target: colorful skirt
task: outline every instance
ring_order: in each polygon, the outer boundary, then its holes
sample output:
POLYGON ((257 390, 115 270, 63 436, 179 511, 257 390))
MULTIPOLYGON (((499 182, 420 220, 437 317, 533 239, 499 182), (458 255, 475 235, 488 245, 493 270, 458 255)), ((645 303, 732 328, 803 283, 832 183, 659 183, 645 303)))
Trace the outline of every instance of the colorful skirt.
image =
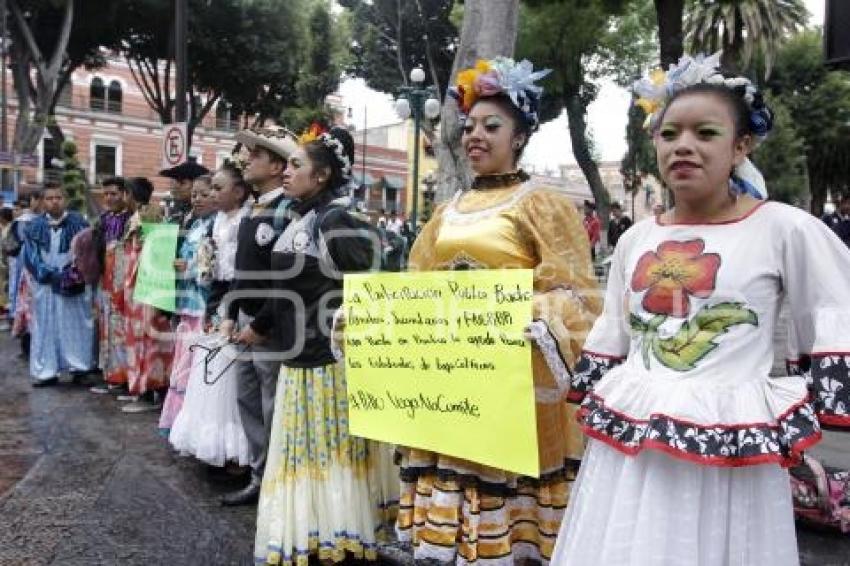
POLYGON ((133 301, 132 298, 135 287, 135 279, 139 256, 139 250, 128 246, 129 249, 125 255, 127 276, 124 289, 124 310, 128 389, 131 395, 140 395, 149 391, 162 390, 168 386, 173 354, 173 344, 170 320, 164 313, 151 306, 133 301))
POLYGON ((182 408, 193 365, 193 351, 191 347, 196 343, 203 333, 203 316, 182 314, 178 325, 175 331, 175 344, 168 390, 162 409, 159 422, 160 434, 168 437, 171 427, 182 408))
POLYGON ((575 418, 576 408, 564 402, 555 382, 539 352, 532 352, 532 364, 537 394, 536 413, 541 477, 537 478, 523 476, 445 455, 411 448, 399 448, 401 459, 401 495, 396 529, 399 540, 412 543, 414 547, 414 558, 462 565, 511 566, 523 560, 548 564, 551 559, 559 529, 567 506, 583 448, 583 439, 575 418))
POLYGON ((788 472, 775 463, 731 468, 701 465, 677 459, 658 451, 646 450, 630 457, 598 440, 591 440, 578 477, 552 561, 559 566, 613 565, 626 566, 745 566, 760 565, 797 566, 799 562, 788 472))
POLYGON ((378 539, 391 517, 389 512, 397 498, 397 488, 392 486, 392 448, 388 445, 350 436, 348 428, 348 404, 344 371, 339 364, 307 369, 282 367, 276 397, 272 433, 259 504, 255 545, 255 563, 307 566, 310 554, 317 555, 321 560, 344 561, 347 552, 359 559, 376 560, 378 539))
POLYGON ((127 383, 126 322, 122 313, 124 301, 123 274, 121 268, 123 262, 117 257, 118 253, 116 246, 108 246, 105 254, 104 271, 96 302, 98 314, 99 342, 99 366, 102 370, 105 381, 113 385, 122 385, 127 383))

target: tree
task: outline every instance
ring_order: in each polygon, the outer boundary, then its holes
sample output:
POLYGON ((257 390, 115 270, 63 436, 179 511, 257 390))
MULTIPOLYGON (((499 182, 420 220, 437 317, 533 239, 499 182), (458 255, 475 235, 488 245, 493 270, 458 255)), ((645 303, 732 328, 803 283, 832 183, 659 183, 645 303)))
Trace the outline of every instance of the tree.
POLYGON ((775 99, 787 108, 796 130, 804 142, 806 168, 811 196, 811 212, 819 216, 823 211, 823 206, 830 192, 837 192, 850 189, 850 73, 842 71, 830 71, 823 66, 822 31, 817 29, 805 31, 791 38, 778 53, 773 73, 766 86, 775 99))
POLYGON ((598 93, 596 81, 604 76, 615 76, 621 84, 628 84, 638 76, 656 49, 651 34, 653 14, 652 6, 648 1, 576 0, 540 0, 536 2, 528 2, 524 9, 518 49, 519 57, 531 59, 538 66, 551 68, 554 72, 546 79, 542 119, 552 119, 566 109, 573 154, 586 179, 595 200, 600 218, 607 226, 610 196, 604 185, 590 144, 586 119, 587 109, 598 93))
POLYGON ((60 154, 64 165, 64 169, 62 177, 62 185, 68 200, 68 208, 82 213, 87 207, 89 199, 88 185, 77 158, 77 145, 71 141, 64 141, 60 147, 60 154))
POLYGON ((660 59, 662 68, 667 69, 671 64, 675 64, 683 54, 684 50, 683 46, 684 42, 683 23, 685 0, 654 0, 660 50, 660 59))
MULTIPOLYGON (((466 0, 463 9, 463 20, 459 43, 452 67, 449 84, 453 81, 459 71, 473 66, 478 59, 490 59, 500 56, 513 56, 517 33, 519 10, 519 0, 466 0)), ((434 145, 439 164, 435 195, 436 202, 444 200, 456 192, 469 186, 471 179, 467 160, 460 147, 461 129, 460 113, 456 101, 450 97, 445 98, 440 119, 440 141, 434 145)))
POLYGON ((353 75, 363 77, 372 89, 387 92, 395 92, 400 85, 408 86, 410 70, 421 65, 427 72, 426 84, 434 85, 442 97, 450 77, 458 40, 458 30, 451 18, 455 0, 339 0, 339 4, 350 10, 353 41, 351 47, 353 59, 348 71, 353 75))
MULTIPOLYGON (((188 49, 189 54, 188 85, 189 119, 187 128, 190 141, 194 129, 218 102, 224 100, 236 114, 254 115, 258 121, 278 116, 283 109, 295 102, 299 63, 303 57, 305 1, 243 0, 189 0, 188 49)), ((126 31, 122 44, 122 50, 135 80, 150 107, 156 111, 164 125, 173 121, 176 102, 173 93, 173 29, 172 2, 168 0, 128 0, 122 10, 126 31)))
POLYGON ((686 42, 692 52, 714 53, 723 49, 722 67, 732 70, 739 70, 748 66, 757 51, 765 58, 766 76, 770 74, 777 50, 786 37, 798 31, 806 24, 808 13, 802 0, 692 0, 685 15, 686 42))
POLYGON ((752 160, 763 174, 771 199, 790 204, 799 205, 806 196, 808 182, 806 174, 806 157, 804 141, 796 130, 795 123, 790 112, 777 97, 769 97, 767 101, 775 115, 774 127, 767 139, 753 153, 752 160))
POLYGON ((644 126, 646 118, 645 112, 633 102, 629 109, 629 118, 626 128, 627 151, 622 160, 620 170, 626 191, 635 194, 642 186, 643 177, 650 175, 660 179, 660 174, 658 170, 655 148, 649 135, 644 126))
POLYGON ((47 127, 53 138, 60 144, 64 137, 53 116, 62 89, 67 85, 74 70, 81 66, 96 68, 104 63, 100 48, 112 46, 116 40, 116 28, 109 23, 116 13, 119 4, 105 0, 63 0, 59 1, 39 0, 7 0, 10 14, 10 65, 19 106, 13 142, 16 153, 27 154, 34 151, 47 127))
POLYGON ((314 7, 309 19, 305 61, 299 71, 295 89, 297 94, 295 105, 283 111, 283 122, 296 132, 305 129, 313 122, 327 123, 330 118, 324 104, 325 98, 338 88, 341 72, 344 44, 340 39, 346 39, 346 34, 334 34, 333 18, 325 2, 319 2, 314 7))

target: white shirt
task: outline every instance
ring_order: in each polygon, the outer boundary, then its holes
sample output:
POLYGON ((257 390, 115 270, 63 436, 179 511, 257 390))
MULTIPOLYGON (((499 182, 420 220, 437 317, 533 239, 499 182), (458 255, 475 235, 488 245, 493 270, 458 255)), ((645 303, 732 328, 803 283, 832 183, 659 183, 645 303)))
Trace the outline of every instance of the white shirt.
POLYGON ((214 220, 213 233, 213 238, 217 252, 213 279, 221 281, 231 281, 235 275, 235 258, 237 246, 238 229, 241 221, 250 211, 250 206, 243 206, 229 213, 219 212, 214 220))
POLYGON ((403 226, 403 222, 400 218, 396 218, 388 221, 386 228, 389 231, 391 231, 397 234, 400 234, 403 226))

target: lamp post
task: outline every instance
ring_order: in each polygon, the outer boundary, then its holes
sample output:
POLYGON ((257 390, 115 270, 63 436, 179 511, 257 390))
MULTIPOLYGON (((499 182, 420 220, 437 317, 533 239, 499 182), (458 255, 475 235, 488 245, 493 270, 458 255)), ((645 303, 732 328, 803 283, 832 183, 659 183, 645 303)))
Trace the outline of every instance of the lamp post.
POLYGON ((413 188, 413 200, 411 218, 411 228, 415 235, 417 227, 418 203, 419 168, 419 149, 422 118, 433 119, 440 114, 440 104, 436 90, 433 86, 425 87, 421 86, 425 79, 425 73, 422 68, 418 67, 411 70, 410 79, 413 86, 405 86, 400 88, 400 94, 395 104, 396 111, 402 119, 413 118, 414 122, 413 188))

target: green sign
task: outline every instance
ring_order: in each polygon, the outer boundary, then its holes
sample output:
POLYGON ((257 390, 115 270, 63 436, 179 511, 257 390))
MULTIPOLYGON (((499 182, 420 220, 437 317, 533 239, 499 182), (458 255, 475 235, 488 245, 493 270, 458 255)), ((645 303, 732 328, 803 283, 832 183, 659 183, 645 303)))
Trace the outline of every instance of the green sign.
POLYGON ((179 224, 152 224, 144 223, 143 228, 144 241, 138 267, 136 283, 133 298, 136 302, 144 303, 165 311, 172 312, 176 310, 175 302, 176 290, 175 284, 176 276, 174 265, 179 229, 179 224))

